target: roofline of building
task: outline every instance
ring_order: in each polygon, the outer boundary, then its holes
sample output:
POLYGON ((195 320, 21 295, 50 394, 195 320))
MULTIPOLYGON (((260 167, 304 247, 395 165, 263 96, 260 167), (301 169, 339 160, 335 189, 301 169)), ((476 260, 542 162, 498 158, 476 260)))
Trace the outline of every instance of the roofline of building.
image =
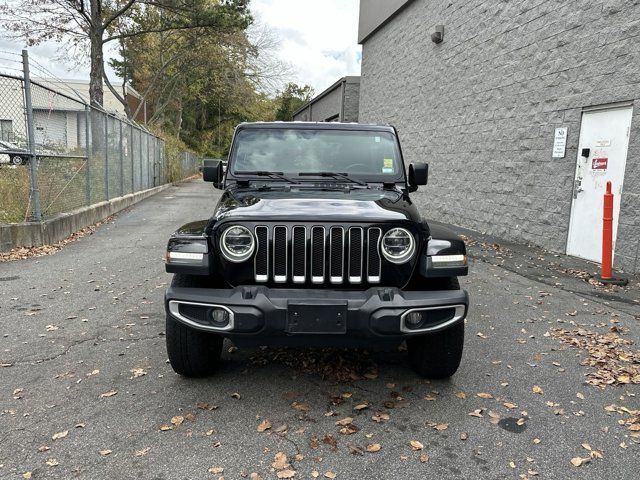
POLYGON ((360 76, 344 76, 338 80, 333 84, 322 92, 307 102, 292 114, 292 117, 294 117, 301 112, 321 99, 327 95, 332 92, 344 83, 360 83, 360 76))
POLYGON ((361 38, 358 39, 358 44, 362 45, 369 39, 373 36, 381 29, 394 19, 398 15, 413 2, 413 0, 409 0, 401 6, 390 15, 369 33, 361 38))

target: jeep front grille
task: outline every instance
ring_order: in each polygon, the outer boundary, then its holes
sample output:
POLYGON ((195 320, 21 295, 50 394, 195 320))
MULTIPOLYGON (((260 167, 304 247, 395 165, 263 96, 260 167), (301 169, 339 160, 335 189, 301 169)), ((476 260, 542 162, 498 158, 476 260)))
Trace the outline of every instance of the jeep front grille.
POLYGON ((261 225, 255 228, 257 247, 254 262, 254 277, 256 282, 264 283, 270 280, 276 283, 292 282, 296 284, 310 283, 315 284, 331 283, 335 285, 347 283, 360 284, 365 280, 369 283, 379 283, 381 278, 381 260, 379 252, 379 243, 381 236, 381 229, 376 227, 365 229, 361 227, 323 226, 284 226, 280 225, 272 226, 261 225))

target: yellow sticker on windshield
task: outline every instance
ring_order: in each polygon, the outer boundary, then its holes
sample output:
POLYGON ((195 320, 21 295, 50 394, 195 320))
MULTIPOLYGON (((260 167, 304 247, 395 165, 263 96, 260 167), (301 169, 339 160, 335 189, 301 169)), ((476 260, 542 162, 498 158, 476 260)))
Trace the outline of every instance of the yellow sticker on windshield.
POLYGON ((382 173, 394 173, 394 164, 393 159, 386 158, 384 159, 383 160, 383 164, 382 173))

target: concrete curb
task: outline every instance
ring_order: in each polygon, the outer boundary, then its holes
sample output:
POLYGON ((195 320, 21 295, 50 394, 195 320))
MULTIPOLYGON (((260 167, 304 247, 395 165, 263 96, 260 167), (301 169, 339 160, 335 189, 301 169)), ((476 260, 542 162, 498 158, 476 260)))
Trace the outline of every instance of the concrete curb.
POLYGON ((83 228, 96 223, 142 200, 165 190, 174 184, 169 183, 157 187, 119 197, 68 212, 60 214, 43 222, 28 222, 16 224, 6 224, 0 225, 0 251, 8 251, 17 247, 30 247, 54 244, 64 239, 83 228))

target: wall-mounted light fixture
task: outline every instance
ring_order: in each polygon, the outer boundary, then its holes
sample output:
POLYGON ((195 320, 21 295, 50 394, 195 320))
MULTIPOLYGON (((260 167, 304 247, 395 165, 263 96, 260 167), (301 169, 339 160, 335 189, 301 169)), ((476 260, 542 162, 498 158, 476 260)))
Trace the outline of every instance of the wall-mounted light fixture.
POLYGON ((444 25, 437 25, 436 24, 434 33, 431 34, 431 39, 434 43, 438 44, 442 42, 444 37, 444 25))

